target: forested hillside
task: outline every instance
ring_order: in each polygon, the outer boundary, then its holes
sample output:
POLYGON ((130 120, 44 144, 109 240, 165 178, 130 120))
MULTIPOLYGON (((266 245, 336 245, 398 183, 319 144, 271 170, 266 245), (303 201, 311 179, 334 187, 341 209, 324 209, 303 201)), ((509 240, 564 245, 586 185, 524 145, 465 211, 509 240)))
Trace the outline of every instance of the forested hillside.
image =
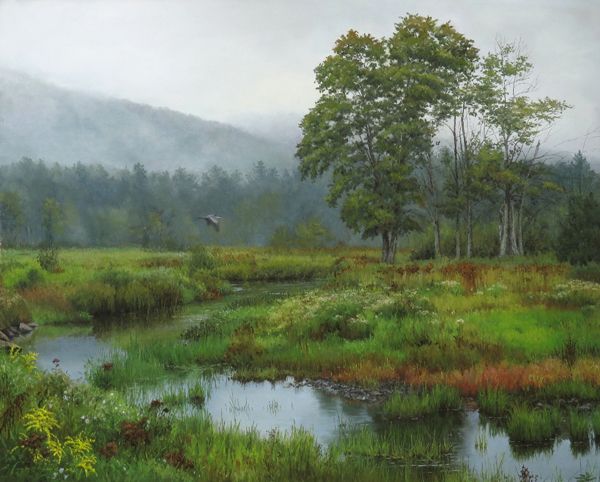
POLYGON ((163 108, 157 108, 124 100, 90 95, 56 87, 15 72, 0 69, 0 163, 5 164, 26 157, 69 165, 79 162, 86 164, 98 163, 112 167, 131 167, 139 161, 150 169, 174 169, 181 166, 198 172, 216 164, 225 168, 249 168, 255 162, 262 161, 271 166, 291 166, 293 156, 289 149, 274 142, 253 135, 229 125, 205 120, 163 108))

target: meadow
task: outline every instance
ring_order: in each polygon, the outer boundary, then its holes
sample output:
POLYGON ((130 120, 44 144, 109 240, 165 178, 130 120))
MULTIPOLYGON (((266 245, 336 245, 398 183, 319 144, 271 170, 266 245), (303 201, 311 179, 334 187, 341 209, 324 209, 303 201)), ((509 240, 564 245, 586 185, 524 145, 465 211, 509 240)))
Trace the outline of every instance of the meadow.
MULTIPOLYGON (((3 251, 0 262, 2 306, 0 328, 21 320, 36 321, 39 330, 56 329, 76 323, 101 329, 127 322, 135 330, 111 338, 116 350, 89 366, 85 383, 70 382, 58 369, 44 373, 36 367, 34 354, 14 351, 0 356, 0 419, 1 447, 0 477, 16 480, 45 480, 62 477, 115 480, 127 473, 131 480, 392 480, 422 480, 413 465, 438 465, 448 457, 450 440, 435 434, 401 435, 349 430, 339 443, 323 448, 303 429, 262 437, 256 432, 217 426, 202 416, 180 418, 163 409, 191 397, 201 406, 205 397, 200 386, 191 393, 174 393, 141 407, 126 400, 125 389, 199 366, 230 370, 236 380, 323 379, 368 391, 384 388, 389 395, 378 401, 381 419, 397 423, 410 423, 437 415, 475 409, 501 427, 516 446, 546 446, 560 436, 587 447, 600 435, 600 285, 593 266, 578 271, 549 257, 459 261, 414 261, 404 252, 395 266, 379 264, 379 251, 365 248, 286 250, 199 247, 187 253, 146 251, 137 249, 61 250, 59 269, 52 273, 40 269, 33 251, 3 251), (209 306, 208 314, 181 330, 164 329, 158 337, 147 328, 150 319, 169 320, 183 305, 209 306), (245 288, 270 281, 298 287, 269 296, 245 288)), ((460 465, 451 471, 429 472, 426 480, 524 480, 520 474, 474 474, 460 465)))

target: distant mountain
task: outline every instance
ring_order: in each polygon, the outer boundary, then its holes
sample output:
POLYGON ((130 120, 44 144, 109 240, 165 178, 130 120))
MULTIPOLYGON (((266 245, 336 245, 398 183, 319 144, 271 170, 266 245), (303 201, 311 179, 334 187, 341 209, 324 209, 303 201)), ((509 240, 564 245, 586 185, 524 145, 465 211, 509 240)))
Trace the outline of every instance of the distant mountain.
POLYGON ((243 169, 262 159, 268 166, 289 167, 293 165, 293 151, 289 146, 266 139, 229 125, 205 120, 164 108, 158 108, 123 100, 93 95, 64 89, 39 81, 20 73, 0 69, 0 163, 5 164, 26 157, 64 164, 83 163, 98 163, 113 167, 125 167, 141 161, 150 170, 173 169, 181 166, 197 172, 215 164, 228 169, 237 168, 243 169))

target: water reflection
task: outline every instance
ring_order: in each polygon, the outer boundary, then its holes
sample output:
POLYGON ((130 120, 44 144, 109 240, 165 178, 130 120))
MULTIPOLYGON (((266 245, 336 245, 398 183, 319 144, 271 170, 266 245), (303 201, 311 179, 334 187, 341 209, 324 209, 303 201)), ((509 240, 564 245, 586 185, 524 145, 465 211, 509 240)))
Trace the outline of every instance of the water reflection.
POLYGON ((528 446, 511 443, 504 430, 497 423, 491 423, 476 412, 467 412, 461 432, 462 441, 457 451, 457 455, 466 461, 474 469, 481 472, 489 471, 490 467, 500 467, 504 473, 517 476, 522 466, 526 466, 532 474, 538 475, 539 480, 555 480, 560 477, 564 480, 574 480, 579 475, 586 472, 597 474, 600 468, 600 455, 596 446, 588 446, 588 450, 584 451, 573 446, 567 439, 559 439, 550 442, 544 446, 528 446), (485 450, 476 450, 476 439, 482 428, 485 432, 487 438, 485 450))

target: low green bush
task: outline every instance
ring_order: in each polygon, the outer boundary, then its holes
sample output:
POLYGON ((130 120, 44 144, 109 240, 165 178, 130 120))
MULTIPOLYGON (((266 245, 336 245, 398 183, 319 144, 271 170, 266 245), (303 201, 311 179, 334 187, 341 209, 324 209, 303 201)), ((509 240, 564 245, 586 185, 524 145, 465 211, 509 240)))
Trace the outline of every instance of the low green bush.
POLYGON ((342 301, 340 302, 321 306, 316 312, 314 316, 306 326, 306 333, 309 338, 315 340, 321 340, 330 335, 337 335, 343 339, 354 340, 368 338, 372 333, 373 327, 365 317, 361 315, 363 308, 360 303, 348 301, 342 301))
POLYGON ((37 256, 37 260, 41 268, 47 272, 56 273, 61 271, 60 261, 59 256, 58 249, 52 246, 50 247, 44 247, 40 249, 37 256))
POLYGON ((23 266, 7 272, 3 277, 4 286, 11 289, 22 290, 32 288, 41 283, 44 279, 44 274, 39 268, 30 266, 23 266))
POLYGON ((215 258, 209 250, 205 246, 201 245, 196 245, 191 249, 187 266, 188 266, 188 272, 191 274, 201 270, 212 270, 217 266, 217 262, 215 258))
POLYGON ((586 265, 573 266, 571 269, 571 278, 579 280, 600 283, 600 263, 593 262, 586 265))

